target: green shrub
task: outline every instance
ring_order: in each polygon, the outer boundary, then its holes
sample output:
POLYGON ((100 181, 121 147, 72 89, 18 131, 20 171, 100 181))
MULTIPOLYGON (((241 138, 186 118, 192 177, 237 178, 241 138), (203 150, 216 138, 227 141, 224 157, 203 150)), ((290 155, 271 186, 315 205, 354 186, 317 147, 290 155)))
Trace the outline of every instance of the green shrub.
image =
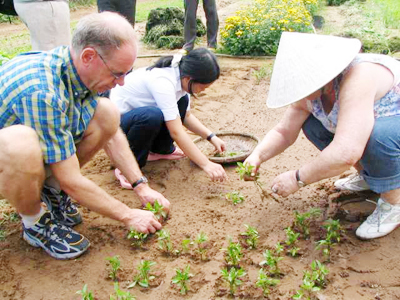
MULTIPOLYGON (((184 12, 182 9, 175 7, 170 7, 166 8, 158 8, 150 11, 146 26, 146 31, 143 40, 145 43, 154 45, 157 48, 163 48, 172 49, 181 48, 185 42, 183 37, 184 19, 184 12)), ((206 33, 206 29, 199 18, 197 20, 197 36, 204 36, 206 33)))
POLYGON ((348 1, 349 0, 327 0, 327 5, 330 6, 339 6, 344 3, 348 1))
POLYGON ((312 14, 316 14, 321 0, 256 0, 253 6, 249 7, 245 10, 237 11, 235 16, 228 17, 225 21, 225 27, 221 31, 221 42, 223 47, 223 51, 235 55, 275 55, 277 51, 281 34, 285 31, 308 32, 313 31, 312 25, 312 14))

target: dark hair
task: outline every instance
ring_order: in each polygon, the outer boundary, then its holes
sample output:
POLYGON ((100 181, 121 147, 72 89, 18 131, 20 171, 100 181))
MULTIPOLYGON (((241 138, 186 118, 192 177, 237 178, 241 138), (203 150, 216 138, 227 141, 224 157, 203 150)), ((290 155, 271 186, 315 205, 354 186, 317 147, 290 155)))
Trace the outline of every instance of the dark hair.
MULTIPOLYGON (((203 48, 198 48, 190 51, 188 55, 183 56, 179 64, 180 76, 183 77, 190 77, 191 80, 196 83, 208 84, 213 82, 219 78, 220 74, 220 70, 218 62, 216 57, 214 53, 207 49, 203 48)), ((155 64, 147 68, 148 71, 154 68, 159 68, 170 67, 172 62, 173 56, 166 56, 160 58, 155 64)))

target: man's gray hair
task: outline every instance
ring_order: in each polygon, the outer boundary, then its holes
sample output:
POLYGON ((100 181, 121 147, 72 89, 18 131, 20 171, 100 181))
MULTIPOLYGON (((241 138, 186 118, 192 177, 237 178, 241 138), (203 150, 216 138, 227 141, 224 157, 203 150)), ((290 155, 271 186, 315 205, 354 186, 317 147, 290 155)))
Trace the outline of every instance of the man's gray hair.
POLYGON ((79 54, 87 47, 93 47, 104 57, 111 57, 113 51, 120 48, 122 45, 130 43, 136 43, 136 38, 134 30, 130 23, 123 17, 117 13, 109 12, 103 12, 101 13, 93 13, 82 18, 78 23, 72 38, 72 47, 75 53, 79 54))

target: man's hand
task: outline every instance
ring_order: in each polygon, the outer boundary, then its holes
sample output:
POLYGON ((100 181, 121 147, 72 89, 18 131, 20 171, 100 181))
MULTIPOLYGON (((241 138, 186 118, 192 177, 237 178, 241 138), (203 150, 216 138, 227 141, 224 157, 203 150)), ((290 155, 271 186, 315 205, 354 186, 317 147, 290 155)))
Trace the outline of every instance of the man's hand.
POLYGON ((288 171, 279 175, 273 180, 271 188, 274 193, 284 197, 286 197, 300 189, 299 188, 296 178, 295 171, 288 171))
POLYGON ((219 164, 214 163, 210 161, 209 161, 205 167, 203 169, 210 177, 213 181, 221 181, 221 182, 228 179, 227 175, 223 167, 219 164))
POLYGON ((139 184, 138 186, 134 188, 134 190, 137 194, 138 195, 143 206, 144 206, 148 203, 154 204, 155 200, 157 200, 159 204, 161 204, 167 212, 169 211, 170 203, 162 194, 152 189, 146 184, 139 184))
POLYGON ((123 221, 127 228, 130 230, 133 228, 137 231, 143 233, 147 234, 149 233, 153 233, 162 228, 162 225, 158 222, 153 213, 148 211, 136 209, 131 209, 131 210, 127 218, 126 217, 123 221))

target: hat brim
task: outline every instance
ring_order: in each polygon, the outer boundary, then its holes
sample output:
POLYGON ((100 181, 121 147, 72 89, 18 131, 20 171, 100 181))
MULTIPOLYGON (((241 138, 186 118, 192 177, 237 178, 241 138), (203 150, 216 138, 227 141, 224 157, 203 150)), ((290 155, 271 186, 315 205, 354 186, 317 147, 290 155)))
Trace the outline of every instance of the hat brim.
POLYGON ((279 108, 296 102, 306 97, 324 86, 337 76, 349 65, 359 52, 361 48, 361 42, 357 39, 353 39, 322 35, 302 33, 284 32, 281 38, 273 70, 267 101, 268 108, 279 108))

